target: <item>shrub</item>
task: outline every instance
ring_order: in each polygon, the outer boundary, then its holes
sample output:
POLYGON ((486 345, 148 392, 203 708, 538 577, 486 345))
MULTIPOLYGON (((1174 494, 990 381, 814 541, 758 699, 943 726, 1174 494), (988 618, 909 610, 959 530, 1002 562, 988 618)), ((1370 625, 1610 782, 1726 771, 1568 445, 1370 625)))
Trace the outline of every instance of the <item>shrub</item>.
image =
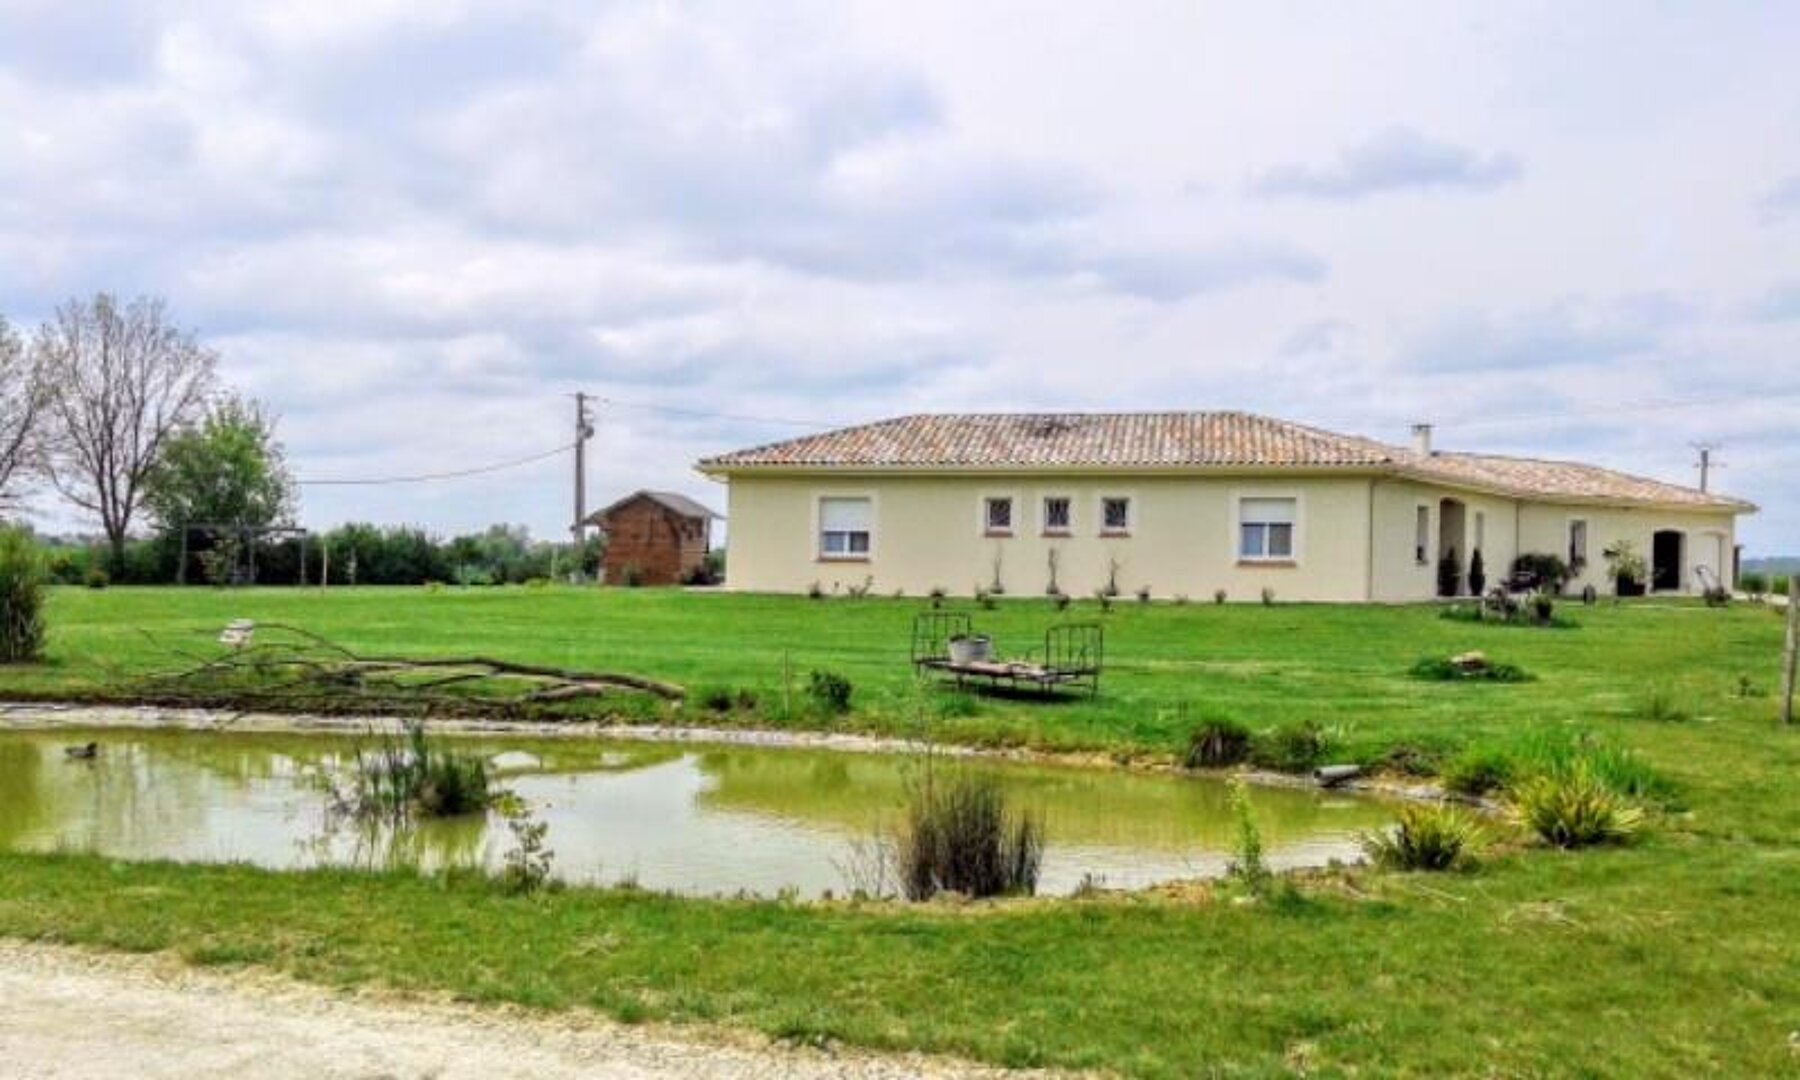
POLYGON ((1265 606, 1273 606, 1276 596, 1275 590, 1269 586, 1264 586, 1261 590, 1260 595, 1261 603, 1265 606))
POLYGON ((1532 677, 1517 665, 1489 662, 1477 652, 1455 657, 1429 657, 1420 659, 1409 671, 1413 678, 1434 681, 1488 681, 1512 683, 1529 681, 1532 677))
POLYGON ((347 787, 331 789, 335 810, 360 819, 458 816, 487 808, 494 798, 486 760, 480 756, 437 746, 426 738, 422 723, 409 721, 402 736, 381 738, 372 751, 359 746, 355 752, 355 765, 347 787))
POLYGON ((21 529, 0 529, 0 663, 33 662, 41 657, 45 634, 43 610, 45 594, 46 570, 43 558, 32 538, 21 529))
POLYGON ((1248 784, 1239 776, 1231 780, 1228 787, 1228 802, 1236 827, 1233 853, 1234 857, 1229 869, 1230 875, 1243 883, 1252 895, 1260 897, 1267 893, 1273 876, 1264 858, 1262 840, 1249 799, 1248 784))
POLYGON ((104 568, 97 566, 90 566, 83 576, 83 584, 88 588, 97 590, 106 588, 110 585, 111 579, 109 574, 104 568))
POLYGON ((1629 841, 1642 825, 1642 811, 1632 805, 1583 762, 1569 770, 1546 773, 1532 778, 1514 788, 1514 801, 1521 820, 1546 842, 1561 849, 1629 841))
POLYGON ((1446 789, 1464 795, 1479 797, 1504 788, 1511 782, 1515 771, 1514 761, 1503 752, 1493 748, 1472 747, 1465 750, 1450 761, 1441 774, 1443 784, 1446 789))
POLYGON ((1559 593, 1570 576, 1569 567, 1559 555, 1540 553, 1526 553, 1520 555, 1514 560, 1512 568, 1514 573, 1528 575, 1534 587, 1553 594, 1559 593))
POLYGON ((1608 573, 1614 584, 1616 594, 1620 596, 1641 595, 1643 584, 1648 576, 1648 564, 1630 541, 1622 540, 1603 551, 1603 556, 1608 566, 1608 573))
POLYGON ((1786 597, 1791 595, 1790 591, 1793 579, 1791 576, 1786 578, 1772 579, 1770 585, 1770 592, 1774 595, 1778 595, 1786 597))
POLYGON ((1769 591, 1769 581, 1766 575, 1758 572, 1746 572, 1741 575, 1739 583, 1743 591, 1754 601, 1761 601, 1769 591))
POLYGON ((1530 607, 1537 625, 1547 625, 1551 623, 1554 617, 1555 609, 1555 601, 1552 592, 1545 590, 1540 590, 1532 595, 1530 601, 1530 607))
POLYGON ((825 598, 825 593, 820 583, 815 580, 809 584, 806 595, 813 600, 821 600, 825 598))
POLYGON ((1453 548, 1440 558, 1437 568, 1437 592, 1440 597, 1454 597, 1460 594, 1462 582, 1462 575, 1460 563, 1453 548))
POLYGON ((1213 598, 1215 605, 1222 605, 1227 602, 1228 596, 1226 589, 1221 588, 1214 591, 1213 598))
POLYGON ((1732 597, 1730 591, 1722 585, 1714 585, 1704 589, 1703 598, 1708 607, 1722 608, 1730 604, 1732 597))
POLYGON ((1617 793, 1635 800, 1651 800, 1673 807, 1679 803, 1676 787, 1632 751, 1585 732, 1573 733, 1557 729, 1539 729, 1520 736, 1511 746, 1516 778, 1544 775, 1567 775, 1582 769, 1617 793))
POLYGON ((853 688, 849 679, 834 672, 814 669, 809 676, 808 695, 819 710, 829 714, 842 714, 849 711, 853 688))
POLYGON ((1316 723, 1307 723, 1283 725, 1255 736, 1250 744, 1249 760, 1259 767, 1284 772, 1304 772, 1316 766, 1323 758, 1328 745, 1325 733, 1316 723))
POLYGON ((536 818, 524 800, 509 792, 497 800, 497 806, 513 838, 513 844, 505 851, 498 881, 503 891, 514 894, 525 894, 537 891, 549 883, 551 879, 554 853, 546 844, 548 824, 536 818))
POLYGON ((1043 833, 1040 819, 1011 809, 997 779, 989 775, 961 772, 941 778, 928 769, 921 783, 912 792, 898 846, 901 885, 908 900, 926 900, 946 890, 974 897, 1035 893, 1042 861, 1043 833))
POLYGON ((694 698, 701 707, 713 712, 727 712, 732 709, 734 702, 731 690, 726 687, 717 686, 704 688, 694 698))
POLYGON ((948 594, 946 589, 942 586, 933 586, 929 591, 928 595, 931 605, 934 609, 941 608, 948 594))
POLYGON ((1182 763, 1188 768, 1219 767, 1241 763, 1249 756, 1253 734, 1244 725, 1230 718, 1210 718, 1202 722, 1190 735, 1182 763))
POLYGON ((1151 589, 1147 584, 1139 588, 1136 592, 1137 600, 1142 604, 1149 604, 1152 599, 1152 593, 1151 589))
POLYGON ((1359 843, 1372 862, 1386 869, 1416 871, 1445 871, 1460 868, 1472 862, 1481 837, 1480 829, 1470 815, 1455 807, 1432 803, 1415 803, 1402 807, 1394 828, 1363 835, 1359 843))
POLYGON ((937 703, 937 711, 940 716, 946 718, 965 718, 977 715, 979 711, 979 704, 974 694, 959 691, 942 696, 937 703))
POLYGON ((1486 586, 1485 564, 1481 550, 1477 548, 1472 552, 1468 575, 1469 594, 1476 597, 1482 596, 1486 586))

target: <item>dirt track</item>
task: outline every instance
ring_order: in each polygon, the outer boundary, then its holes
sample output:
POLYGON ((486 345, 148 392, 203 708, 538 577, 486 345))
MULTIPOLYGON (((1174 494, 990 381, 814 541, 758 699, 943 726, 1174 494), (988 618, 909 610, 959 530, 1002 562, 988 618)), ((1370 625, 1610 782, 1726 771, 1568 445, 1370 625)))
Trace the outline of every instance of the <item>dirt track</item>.
POLYGON ((771 1046, 751 1038, 708 1041, 667 1028, 625 1026, 588 1015, 530 1016, 510 1011, 342 995, 267 975, 215 973, 184 968, 170 958, 103 955, 59 947, 0 941, 0 1071, 11 1080, 184 1080, 290 1078, 313 1080, 467 1080, 597 1078, 784 1078, 849 1080, 998 1076, 993 1072, 938 1059, 822 1053, 771 1046))

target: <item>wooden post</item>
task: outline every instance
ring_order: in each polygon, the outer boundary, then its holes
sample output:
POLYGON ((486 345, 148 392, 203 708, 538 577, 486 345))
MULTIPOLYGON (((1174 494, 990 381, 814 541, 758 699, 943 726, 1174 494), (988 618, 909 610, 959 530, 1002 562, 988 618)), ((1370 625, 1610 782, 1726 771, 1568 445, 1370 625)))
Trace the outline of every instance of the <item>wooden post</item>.
POLYGON ((328 537, 321 539, 321 548, 322 562, 320 584, 322 591, 329 586, 329 563, 330 549, 328 537))
POLYGON ((1795 721, 1794 701, 1796 690, 1797 664, 1800 664, 1800 594, 1800 575, 1790 575, 1788 582, 1786 625, 1782 662, 1781 717, 1783 725, 1792 725, 1795 721))

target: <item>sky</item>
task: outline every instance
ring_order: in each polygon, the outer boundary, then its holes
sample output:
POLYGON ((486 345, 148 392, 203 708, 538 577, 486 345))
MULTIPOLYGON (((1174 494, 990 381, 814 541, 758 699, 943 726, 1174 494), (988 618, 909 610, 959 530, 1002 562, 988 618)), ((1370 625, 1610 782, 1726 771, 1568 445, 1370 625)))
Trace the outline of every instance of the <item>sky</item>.
MULTIPOLYGON (((1412 422, 1434 422, 1439 447, 1579 459, 1681 483, 1696 482, 1694 443, 1717 444, 1714 487, 1761 504, 1739 533, 1750 555, 1800 551, 1800 5, 1713 3, 1462 4, 810 2, 606 4, 369 0, 294 3, 0 0, 0 314, 28 330, 71 295, 153 293, 220 355, 225 380, 275 408, 309 527, 351 520, 416 524, 447 534, 505 520, 560 536, 572 516, 569 454, 463 479, 415 484, 317 485, 468 469, 540 455, 570 441, 574 391, 600 396, 590 458, 590 508, 641 487, 677 489, 723 510, 724 490, 691 469, 697 457, 832 426, 914 411, 1243 409, 1403 443, 1412 422)), ((46 496, 34 504, 45 525, 81 524, 46 496)))

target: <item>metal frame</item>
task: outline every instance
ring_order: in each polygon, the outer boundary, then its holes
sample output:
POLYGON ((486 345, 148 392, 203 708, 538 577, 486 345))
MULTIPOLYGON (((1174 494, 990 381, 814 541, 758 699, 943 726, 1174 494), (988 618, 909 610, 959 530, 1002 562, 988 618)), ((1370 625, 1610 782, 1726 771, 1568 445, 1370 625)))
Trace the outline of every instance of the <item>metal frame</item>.
POLYGON ((971 616, 960 612, 930 611, 916 615, 912 625, 911 662, 917 672, 937 674, 963 688, 976 681, 992 688, 1035 689, 1046 695, 1065 688, 1085 691, 1096 697, 1104 659, 1104 632, 1099 622, 1061 623, 1046 629, 1041 648, 1028 650, 1022 659, 956 664, 949 659, 948 642, 954 636, 972 634, 971 616))

